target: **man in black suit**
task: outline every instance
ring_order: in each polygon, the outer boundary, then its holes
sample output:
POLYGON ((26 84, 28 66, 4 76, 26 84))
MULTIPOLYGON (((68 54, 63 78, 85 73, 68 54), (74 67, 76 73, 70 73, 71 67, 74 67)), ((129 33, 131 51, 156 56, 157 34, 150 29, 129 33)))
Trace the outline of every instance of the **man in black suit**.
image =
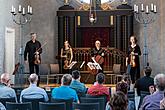
POLYGON ((41 62, 41 58, 40 55, 42 52, 41 44, 37 39, 36 41, 37 35, 38 34, 34 33, 29 34, 31 35, 31 40, 26 43, 26 45, 24 53, 24 59, 26 64, 29 63, 29 66, 30 74, 34 73, 39 74, 39 63, 41 62), (34 71, 34 67, 35 69, 37 71, 34 71), (27 58, 27 54, 28 56, 28 61, 27 58), (37 63, 36 61, 37 59, 37 63))

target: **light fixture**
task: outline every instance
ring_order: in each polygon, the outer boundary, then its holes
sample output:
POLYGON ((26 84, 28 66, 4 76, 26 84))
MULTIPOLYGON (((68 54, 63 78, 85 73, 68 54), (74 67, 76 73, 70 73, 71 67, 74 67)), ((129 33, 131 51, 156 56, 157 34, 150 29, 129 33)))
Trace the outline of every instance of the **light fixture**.
POLYGON ((96 1, 94 0, 90 0, 90 9, 89 16, 89 20, 91 24, 96 23, 97 19, 96 8, 96 1))

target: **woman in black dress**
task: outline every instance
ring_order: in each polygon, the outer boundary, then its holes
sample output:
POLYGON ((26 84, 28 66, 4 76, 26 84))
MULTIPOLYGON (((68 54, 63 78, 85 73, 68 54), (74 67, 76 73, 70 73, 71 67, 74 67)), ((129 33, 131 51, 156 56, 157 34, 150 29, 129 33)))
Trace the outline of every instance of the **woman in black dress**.
POLYGON ((65 41, 64 44, 64 46, 61 50, 61 57, 63 60, 63 73, 69 73, 69 66, 72 61, 73 57, 73 54, 71 46, 70 46, 68 41, 65 41))
POLYGON ((128 49, 128 52, 126 60, 126 64, 127 68, 129 68, 128 70, 130 74, 131 78, 132 84, 134 84, 136 80, 140 78, 140 60, 139 56, 141 55, 141 51, 139 45, 137 44, 137 40, 135 36, 131 36, 130 39, 130 45, 128 49))

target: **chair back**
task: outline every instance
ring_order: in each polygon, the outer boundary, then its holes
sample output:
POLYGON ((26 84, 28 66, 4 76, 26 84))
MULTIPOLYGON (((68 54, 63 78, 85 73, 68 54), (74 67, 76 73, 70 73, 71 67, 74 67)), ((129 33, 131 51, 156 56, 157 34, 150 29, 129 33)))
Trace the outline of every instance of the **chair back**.
POLYGON ((22 103, 16 103, 10 102, 6 102, 6 110, 32 110, 32 106, 30 102, 22 103))
POLYGON ((50 67, 49 64, 40 64, 39 67, 40 65, 39 74, 42 75, 48 75, 50 71, 50 67))
POLYGON ((99 103, 84 103, 76 104, 78 103, 73 103, 73 109, 76 110, 74 109, 85 110, 99 110, 99 103))
POLYGON ((105 107, 104 98, 93 98, 81 97, 80 100, 81 103, 99 103, 99 105, 100 109, 98 110, 105 110, 105 107))
POLYGON ((55 74, 59 73, 59 64, 50 64, 50 74, 55 74))
POLYGON ((35 110, 39 110, 39 102, 44 102, 44 98, 28 98, 22 97, 22 102, 31 102, 32 104, 32 109, 35 110))
POLYGON ((121 64, 113 64, 113 73, 116 74, 121 74, 121 64))
POLYGON ((0 98, 0 102, 6 107, 6 102, 16 102, 16 100, 13 96, 13 98, 0 98))
POLYGON ((57 99, 51 98, 51 102, 55 103, 59 103, 64 102, 66 106, 66 110, 73 110, 72 106, 73 100, 74 99, 66 99, 68 100, 62 99, 57 99))
POLYGON ((89 94, 86 94, 86 97, 89 98, 103 98, 104 100, 104 107, 106 107, 107 101, 107 97, 108 96, 104 95, 93 96, 89 94))
POLYGON ((57 103, 49 103, 39 102, 39 109, 42 110, 66 110, 66 107, 65 102, 57 103))

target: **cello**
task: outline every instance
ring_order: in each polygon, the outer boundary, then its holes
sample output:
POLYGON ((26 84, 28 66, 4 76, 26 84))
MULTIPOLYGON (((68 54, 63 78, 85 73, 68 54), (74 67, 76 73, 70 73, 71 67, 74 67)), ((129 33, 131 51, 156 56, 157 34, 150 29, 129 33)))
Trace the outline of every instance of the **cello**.
POLYGON ((104 58, 102 56, 98 55, 94 58, 93 56, 92 59, 94 63, 91 65, 90 70, 90 74, 96 75, 99 71, 100 70, 102 70, 102 67, 99 65, 103 64, 104 60, 104 58))

